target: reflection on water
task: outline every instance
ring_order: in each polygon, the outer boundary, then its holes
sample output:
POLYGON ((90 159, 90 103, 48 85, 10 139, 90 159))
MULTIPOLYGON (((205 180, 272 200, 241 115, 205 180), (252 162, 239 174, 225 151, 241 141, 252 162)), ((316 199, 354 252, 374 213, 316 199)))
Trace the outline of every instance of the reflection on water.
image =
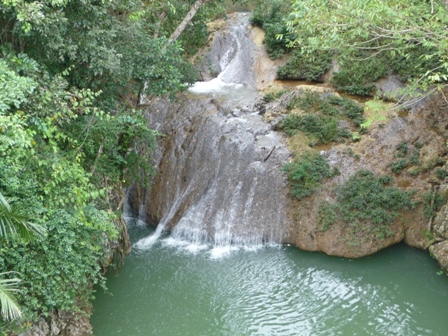
MULTIPOLYGON (((397 246, 373 256, 358 260, 349 260, 327 256, 317 253, 306 253, 290 247, 255 247, 252 251, 241 248, 230 248, 226 251, 214 251, 213 246, 204 245, 195 247, 169 237, 163 237, 149 250, 133 252, 118 276, 111 275, 108 280, 109 291, 112 295, 99 292, 94 303, 93 325, 95 336, 124 335, 128 336, 147 335, 370 335, 444 335, 448 326, 446 320, 448 285, 446 278, 437 276, 437 265, 423 252, 413 250, 404 246, 397 246)), ((134 239, 148 235, 147 228, 133 228, 134 239)))

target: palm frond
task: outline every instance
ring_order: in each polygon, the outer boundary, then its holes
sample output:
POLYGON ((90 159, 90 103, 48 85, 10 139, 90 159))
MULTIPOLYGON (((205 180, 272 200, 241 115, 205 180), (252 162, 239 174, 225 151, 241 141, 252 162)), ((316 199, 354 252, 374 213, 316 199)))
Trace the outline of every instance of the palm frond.
POLYGON ((23 239, 29 241, 35 237, 45 237, 47 233, 44 227, 42 226, 28 221, 26 217, 21 214, 18 210, 11 206, 8 199, 6 199, 0 192, 0 237, 7 239, 17 235, 23 239))
MULTIPOLYGON (((0 279, 0 299, 1 315, 3 319, 8 320, 13 320, 21 317, 22 313, 20 308, 15 298, 14 293, 19 291, 17 286, 21 280, 17 278, 10 279, 0 279)), ((11 272, 5 273, 0 273, 0 276, 3 276, 11 272)))

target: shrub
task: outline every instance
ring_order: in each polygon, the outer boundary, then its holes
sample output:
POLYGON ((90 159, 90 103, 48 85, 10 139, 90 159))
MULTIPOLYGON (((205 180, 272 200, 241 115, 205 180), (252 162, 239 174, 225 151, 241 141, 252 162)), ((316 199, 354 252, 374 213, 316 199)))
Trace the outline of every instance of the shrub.
POLYGON ((330 116, 335 116, 344 117, 352 120, 355 125, 359 126, 365 121, 364 116, 364 109, 355 102, 350 99, 336 96, 332 94, 321 95, 316 92, 304 90, 298 92, 300 93, 292 98, 287 107, 288 109, 299 108, 308 112, 320 112, 323 114, 330 116))
POLYGON ((389 165, 392 171, 397 174, 401 173, 403 169, 405 169, 408 163, 406 159, 402 158, 397 161, 393 162, 392 161, 389 165))
POLYGON ((338 219, 343 221, 346 225, 350 225, 356 229, 364 229, 360 226, 367 221, 373 224, 374 232, 384 234, 386 226, 391 224, 399 215, 398 211, 413 208, 417 205, 412 199, 413 192, 403 191, 397 188, 388 186, 392 181, 392 178, 388 176, 375 176, 372 172, 364 170, 360 170, 346 181, 346 183, 336 188, 337 195, 337 202, 331 210, 327 206, 323 206, 319 213, 319 222, 325 224, 324 227, 328 227, 328 223, 331 218, 333 222, 338 219))
POLYGON ((265 37, 263 42, 266 46, 266 49, 271 59, 276 59, 282 57, 288 50, 288 39, 277 39, 277 34, 288 34, 287 28, 283 21, 283 20, 289 13, 289 3, 278 0, 276 1, 268 2, 259 4, 253 12, 249 22, 253 25, 262 28, 265 32, 265 37))
POLYGON ((313 56, 307 55, 302 54, 299 49, 295 49, 292 53, 291 58, 282 66, 278 70, 278 77, 281 79, 304 79, 308 81, 312 81, 315 80, 321 76, 330 68, 331 64, 331 53, 327 52, 321 52, 313 56))
POLYGON ((307 114, 303 116, 295 115, 289 115, 279 124, 278 128, 284 130, 289 137, 300 131, 304 133, 311 138, 313 144, 327 143, 333 141, 339 141, 344 137, 350 137, 351 133, 344 129, 340 130, 338 128, 338 122, 336 118, 314 114, 307 114))
POLYGON ((340 172, 335 168, 330 170, 330 167, 324 158, 318 154, 314 153, 309 153, 302 155, 299 159, 287 164, 281 168, 282 170, 287 172, 289 181, 291 182, 291 195, 295 198, 300 199, 311 195, 319 185, 322 180, 327 177, 331 177, 336 175, 340 172))
POLYGON ((442 206, 446 201, 438 192, 434 192, 432 191, 425 194, 424 197, 423 203, 425 207, 422 212, 426 216, 424 217, 430 218, 434 217, 439 210, 440 210, 442 206))
POLYGON ((340 71, 334 74, 331 83, 340 89, 352 94, 367 96, 373 95, 375 93, 376 89, 374 82, 387 75, 387 62, 380 58, 374 58, 363 60, 358 60, 369 56, 364 54, 360 54, 358 55, 352 55, 354 58, 346 59, 342 62, 340 71))
POLYGON ((269 103, 274 101, 278 99, 285 93, 286 93, 286 90, 277 90, 279 91, 270 92, 265 94, 263 97, 264 102, 269 103))
POLYGON ((435 171, 435 173, 436 177, 440 179, 440 180, 444 180, 448 174, 448 172, 445 170, 441 168, 437 168, 435 171))

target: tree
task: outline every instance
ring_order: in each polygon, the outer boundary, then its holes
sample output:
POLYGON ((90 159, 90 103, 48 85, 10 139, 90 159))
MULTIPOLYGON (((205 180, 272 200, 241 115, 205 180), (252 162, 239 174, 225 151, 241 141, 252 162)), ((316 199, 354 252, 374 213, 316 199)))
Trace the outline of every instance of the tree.
POLYGON ((448 32, 446 28, 448 21, 448 13, 444 2, 437 1, 403 0, 390 1, 386 0, 377 1, 367 0, 294 0, 292 12, 287 22, 290 33, 294 33, 294 38, 290 42, 290 46, 299 47, 302 53, 311 57, 317 50, 326 50, 334 52, 338 59, 356 58, 360 61, 381 56, 385 54, 391 59, 402 58, 405 62, 412 58, 418 57, 421 61, 413 68, 407 70, 413 74, 410 82, 414 91, 418 88, 425 90, 431 87, 431 92, 443 86, 448 80, 448 32))

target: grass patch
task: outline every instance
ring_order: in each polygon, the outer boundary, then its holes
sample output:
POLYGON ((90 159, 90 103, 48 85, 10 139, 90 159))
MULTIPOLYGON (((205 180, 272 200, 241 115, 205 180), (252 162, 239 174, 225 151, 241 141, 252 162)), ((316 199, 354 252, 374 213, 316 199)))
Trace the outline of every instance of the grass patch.
POLYGON ((300 199, 309 196, 314 192, 324 178, 328 178, 340 174, 337 168, 331 169, 327 162, 323 157, 316 153, 306 153, 298 159, 283 166, 282 170, 288 173, 288 179, 291 183, 291 194, 293 198, 300 199))

